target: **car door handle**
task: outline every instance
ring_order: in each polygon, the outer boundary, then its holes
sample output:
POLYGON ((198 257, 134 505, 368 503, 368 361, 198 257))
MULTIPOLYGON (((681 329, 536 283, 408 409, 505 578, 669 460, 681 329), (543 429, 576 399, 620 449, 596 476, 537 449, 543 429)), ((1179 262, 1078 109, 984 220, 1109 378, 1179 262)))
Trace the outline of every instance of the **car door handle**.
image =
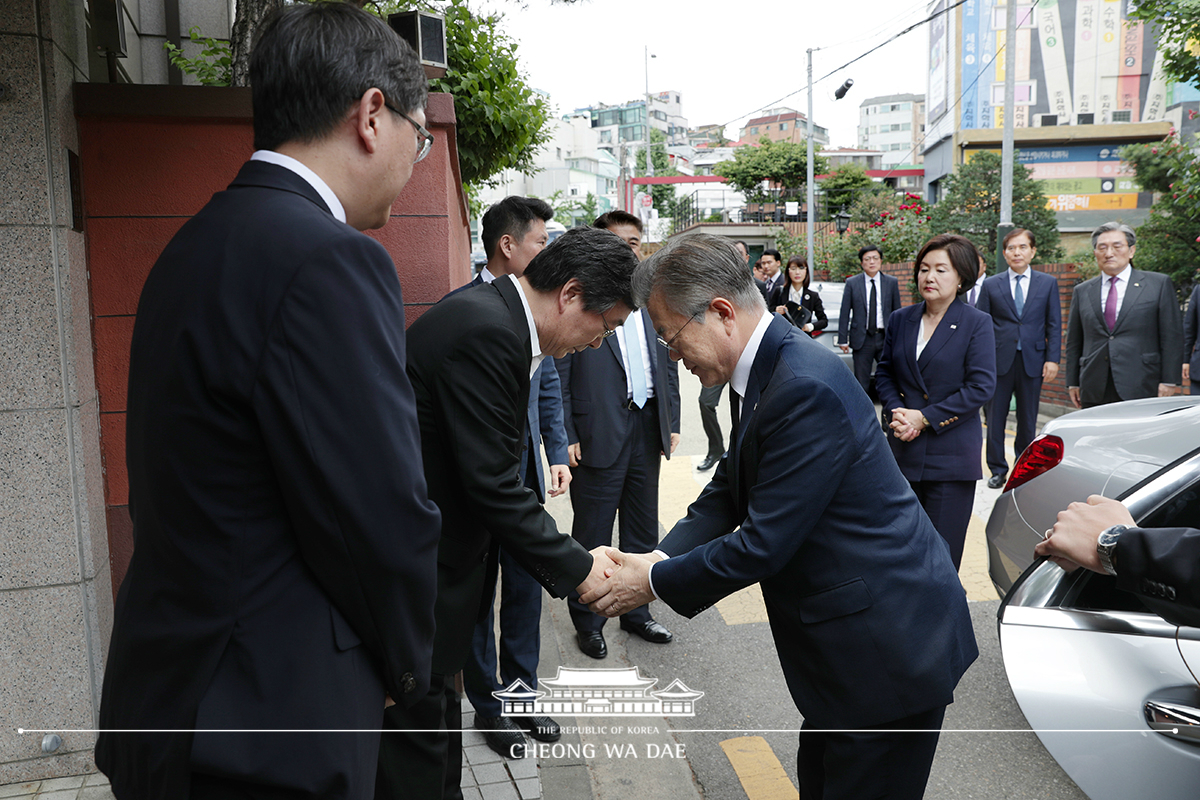
POLYGON ((1168 736, 1193 741, 1200 745, 1200 709, 1175 703, 1150 700, 1145 703, 1144 712, 1147 725, 1154 730, 1168 736))

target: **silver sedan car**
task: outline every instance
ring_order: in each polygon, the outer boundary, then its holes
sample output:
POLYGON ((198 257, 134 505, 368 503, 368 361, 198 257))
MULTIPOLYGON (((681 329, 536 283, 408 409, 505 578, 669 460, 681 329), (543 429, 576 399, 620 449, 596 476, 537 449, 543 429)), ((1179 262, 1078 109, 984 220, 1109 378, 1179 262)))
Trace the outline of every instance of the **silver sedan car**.
POLYGON ((1157 602, 1117 590, 1113 578, 1081 570, 1068 574, 1047 560, 1034 561, 1033 547, 1066 504, 1098 493, 1121 500, 1141 525, 1200 527, 1200 395, 1132 401, 1076 412, 1051 422, 1014 465, 1007 487, 995 505, 987 529, 991 576, 1001 594, 1008 592, 999 610, 1000 646, 1010 686, 1026 718, 1052 756, 1092 800, 1121 800, 1145 797, 1196 796, 1200 780, 1200 615, 1187 621, 1198 627, 1175 626, 1155 612, 1157 602))

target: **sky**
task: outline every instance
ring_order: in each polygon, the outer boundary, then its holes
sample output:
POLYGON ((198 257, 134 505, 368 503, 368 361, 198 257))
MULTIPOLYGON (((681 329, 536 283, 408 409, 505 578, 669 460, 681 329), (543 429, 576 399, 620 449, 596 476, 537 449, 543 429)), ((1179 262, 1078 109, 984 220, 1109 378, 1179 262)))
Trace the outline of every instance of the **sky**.
POLYGON ((649 91, 679 90, 689 126, 731 123, 726 135, 736 139, 739 125, 763 109, 785 105, 806 114, 806 50, 813 47, 814 123, 830 129, 831 147, 855 146, 860 104, 867 98, 890 94, 927 92, 928 24, 923 25, 823 81, 819 79, 929 15, 928 0, 722 0, 580 0, 574 4, 552 3, 548 0, 472 0, 475 12, 503 12, 502 29, 519 44, 517 56, 529 85, 549 94, 558 115, 596 103, 618 104, 642 97, 646 82, 646 47, 656 57, 649 59, 649 91), (833 92, 848 77, 856 82, 843 100, 834 100, 833 92))

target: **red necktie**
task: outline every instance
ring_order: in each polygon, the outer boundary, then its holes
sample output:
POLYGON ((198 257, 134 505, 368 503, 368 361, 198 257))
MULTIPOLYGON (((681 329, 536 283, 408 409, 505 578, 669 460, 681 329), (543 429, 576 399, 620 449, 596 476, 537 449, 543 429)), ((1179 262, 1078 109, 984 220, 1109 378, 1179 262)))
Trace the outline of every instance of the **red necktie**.
POLYGON ((1113 276, 1110 280, 1110 287, 1106 303, 1104 316, 1106 325, 1111 333, 1115 327, 1117 314, 1118 293, 1117 295, 1117 277, 1113 276))

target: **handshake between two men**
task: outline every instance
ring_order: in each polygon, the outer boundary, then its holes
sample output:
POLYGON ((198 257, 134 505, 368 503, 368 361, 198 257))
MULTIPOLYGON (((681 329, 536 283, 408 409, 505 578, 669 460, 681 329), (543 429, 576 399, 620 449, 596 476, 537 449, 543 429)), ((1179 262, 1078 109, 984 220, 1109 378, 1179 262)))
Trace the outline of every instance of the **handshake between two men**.
POLYGON ((636 554, 625 553, 612 547, 601 546, 589 551, 594 559, 592 569, 587 579, 577 587, 580 602, 588 606, 591 611, 602 616, 612 618, 647 604, 656 599, 651 589, 649 575, 651 565, 664 557, 656 553, 636 554))

